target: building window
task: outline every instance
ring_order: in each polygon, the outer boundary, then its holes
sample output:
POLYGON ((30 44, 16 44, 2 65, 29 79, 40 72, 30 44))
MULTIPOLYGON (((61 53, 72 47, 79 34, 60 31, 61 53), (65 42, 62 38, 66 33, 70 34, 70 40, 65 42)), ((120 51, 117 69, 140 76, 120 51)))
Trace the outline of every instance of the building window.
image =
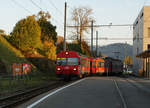
POLYGON ((139 48, 137 48, 137 55, 139 52, 139 48))
POLYGON ((140 17, 140 20, 143 16, 143 12, 140 17))
POLYGON ((150 37, 150 26, 148 29, 148 37, 150 37))
POLYGON ((150 44, 148 44, 147 47, 147 49, 150 49, 150 44))
POLYGON ((137 21, 135 25, 139 24, 138 23, 138 21, 137 21))

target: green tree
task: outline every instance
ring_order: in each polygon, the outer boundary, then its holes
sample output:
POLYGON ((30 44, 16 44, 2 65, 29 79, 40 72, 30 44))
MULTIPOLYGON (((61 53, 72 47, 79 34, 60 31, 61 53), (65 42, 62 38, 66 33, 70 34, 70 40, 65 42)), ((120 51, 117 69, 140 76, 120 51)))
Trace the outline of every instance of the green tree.
MULTIPOLYGON (((64 43, 63 42, 59 42, 61 43, 57 44, 57 53, 61 52, 62 50, 63 52, 63 47, 64 43)), ((67 42, 66 45, 68 45, 67 42)))
POLYGON ((79 41, 75 41, 72 43, 68 43, 67 46, 67 50, 75 51, 87 56, 90 56, 90 49, 88 45, 85 41, 82 41, 81 45, 80 47, 79 41))
POLYGON ((81 44, 75 43, 68 43, 67 46, 67 50, 74 51, 81 53, 82 53, 82 51, 80 45, 81 44))
POLYGON ((49 13, 47 12, 48 13, 41 11, 40 11, 37 16, 37 21, 41 29, 41 38, 42 42, 46 41, 50 41, 53 40, 54 42, 55 44, 57 40, 57 37, 56 26, 53 26, 50 21, 48 21, 51 17, 49 13))
POLYGON ((35 16, 28 16, 28 17, 19 21, 15 26, 12 33, 11 32, 12 37, 11 35, 11 41, 13 44, 14 45, 18 48, 23 51, 35 51, 35 49, 40 47, 41 45, 41 31, 40 27, 35 19, 35 16))

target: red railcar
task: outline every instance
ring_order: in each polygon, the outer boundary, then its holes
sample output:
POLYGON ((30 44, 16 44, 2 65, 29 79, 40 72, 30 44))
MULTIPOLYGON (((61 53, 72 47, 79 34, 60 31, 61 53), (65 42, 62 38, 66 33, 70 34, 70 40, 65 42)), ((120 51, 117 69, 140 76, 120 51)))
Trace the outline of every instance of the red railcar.
POLYGON ((110 58, 112 57, 107 57, 105 58, 96 58, 96 63, 95 67, 96 71, 96 74, 103 75, 114 75, 121 74, 123 71, 123 62, 122 64, 121 60, 110 58))
POLYGON ((69 79, 73 76, 76 76, 81 78, 88 75, 97 75, 95 74, 104 75, 102 74, 107 75, 118 74, 122 73, 123 67, 122 62, 119 60, 108 57, 104 58, 89 58, 73 51, 63 51, 59 53, 58 52, 57 59, 56 72, 57 76, 65 79, 69 79))
POLYGON ((63 51, 57 54, 57 58, 56 73, 58 76, 59 77, 67 79, 70 79, 71 76, 77 76, 81 78, 85 76, 85 75, 89 75, 90 73, 90 59, 85 56, 84 56, 73 51, 63 51))
POLYGON ((90 58, 90 73, 91 75, 95 75, 96 73, 96 68, 95 64, 96 62, 95 58, 90 58))
POLYGON ((108 70, 108 74, 111 75, 117 75, 122 74, 123 70, 123 64, 121 60, 112 58, 110 57, 106 57, 105 60, 106 65, 107 63, 108 70))
POLYGON ((106 64, 105 60, 101 58, 97 58, 96 61, 96 68, 95 66, 96 70, 96 74, 102 75, 103 74, 106 72, 107 72, 108 68, 106 65, 106 64))

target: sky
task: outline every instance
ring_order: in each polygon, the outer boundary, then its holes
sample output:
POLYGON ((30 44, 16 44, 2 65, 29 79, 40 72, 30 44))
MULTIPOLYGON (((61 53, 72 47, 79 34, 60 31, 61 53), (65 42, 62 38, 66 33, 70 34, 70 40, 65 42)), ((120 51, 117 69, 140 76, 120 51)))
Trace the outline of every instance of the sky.
MULTIPOLYGON (((149 6, 150 4, 150 0, 6 0, 1 0, 0 7, 0 11, 1 15, 0 20, 0 29, 2 29, 6 31, 6 33, 8 33, 12 32, 13 28, 18 21, 25 17, 30 15, 37 14, 40 10, 47 11, 50 13, 52 18, 50 20, 53 25, 57 26, 57 31, 58 35, 63 36, 63 32, 64 28, 63 29, 64 19, 64 5, 65 1, 67 2, 67 25, 71 25, 71 13, 74 7, 85 6, 90 8, 94 10, 92 15, 95 19, 96 21, 95 25, 107 25, 111 23, 115 25, 116 24, 133 24, 140 11, 144 5, 149 6)), ((101 46, 113 43, 120 43, 118 42, 124 43, 126 42, 132 45, 132 39, 133 35, 132 31, 132 27, 102 27, 94 29, 94 37, 97 30, 99 33, 99 37, 103 38, 104 37, 109 39, 107 40, 99 40, 99 45, 101 46), (132 38, 129 40, 114 40, 117 38, 132 38), (112 39, 108 40, 110 39, 108 38, 114 38, 112 39)), ((90 34, 85 34, 84 38, 90 45, 90 34)), ((69 39, 70 34, 73 29, 69 28, 67 28, 67 39, 69 39)), ((94 39, 94 43, 95 45, 95 41, 94 39)))

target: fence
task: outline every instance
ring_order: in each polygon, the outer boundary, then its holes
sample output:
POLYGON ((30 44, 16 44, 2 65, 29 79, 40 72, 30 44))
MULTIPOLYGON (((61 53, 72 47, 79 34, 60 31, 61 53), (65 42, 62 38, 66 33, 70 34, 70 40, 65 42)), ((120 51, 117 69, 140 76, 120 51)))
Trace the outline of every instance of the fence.
POLYGON ((0 75, 0 98, 3 97, 19 92, 27 90, 33 88, 40 86, 42 86, 48 84, 50 81, 57 80, 55 73, 55 72, 50 71, 48 72, 43 72, 37 71, 35 72, 31 72, 27 74, 15 74, 17 75, 11 74, 4 74, 0 75))

